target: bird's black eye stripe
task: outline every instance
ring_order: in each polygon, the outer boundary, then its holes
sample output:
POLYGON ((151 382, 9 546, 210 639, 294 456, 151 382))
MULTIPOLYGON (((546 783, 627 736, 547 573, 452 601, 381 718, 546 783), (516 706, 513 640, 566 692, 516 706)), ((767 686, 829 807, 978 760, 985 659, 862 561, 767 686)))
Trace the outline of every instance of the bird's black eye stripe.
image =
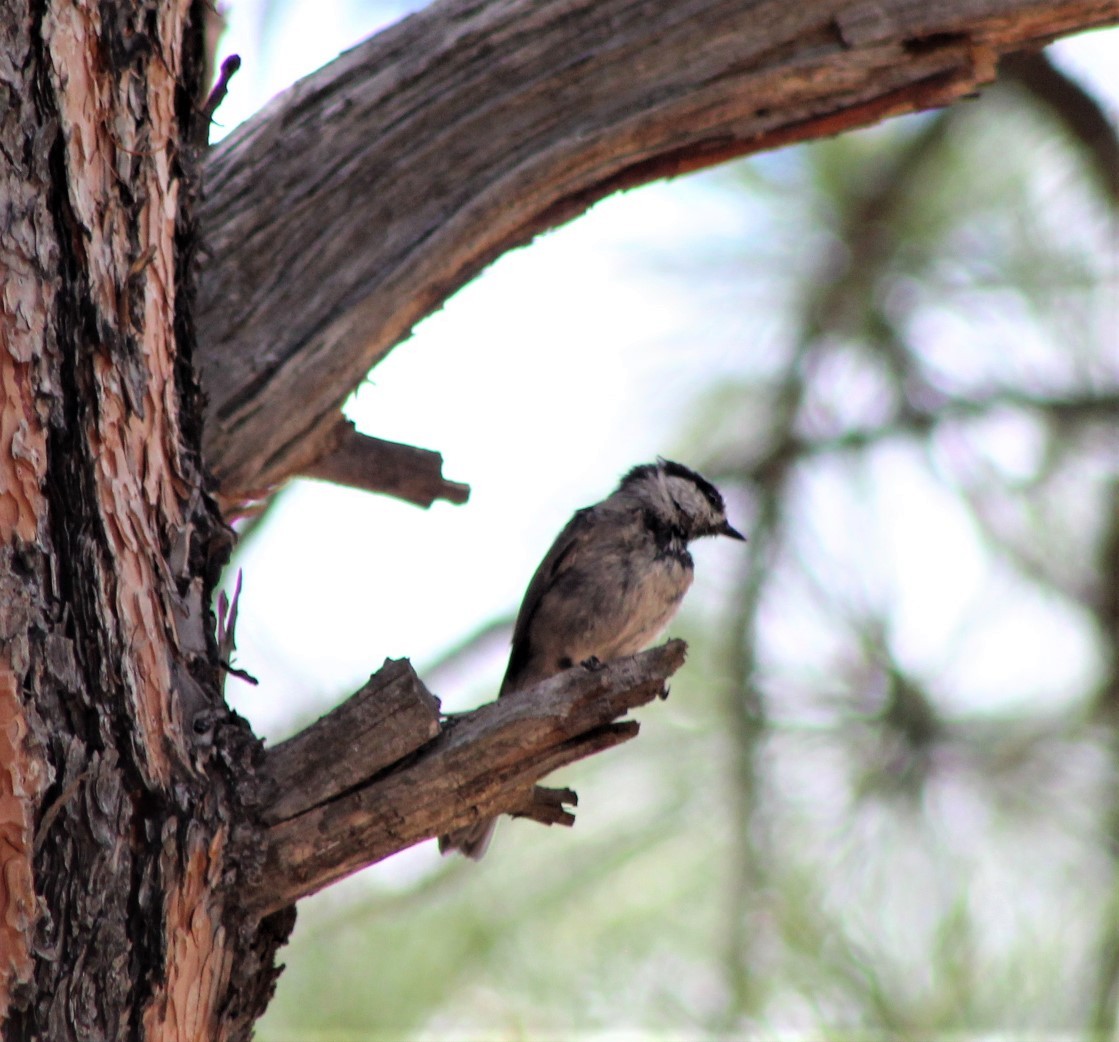
POLYGON ((724 500, 716 487, 701 475, 682 464, 662 458, 660 462, 664 469, 666 474, 684 479, 693 483, 705 497, 710 505, 718 512, 723 512, 725 508, 724 500))

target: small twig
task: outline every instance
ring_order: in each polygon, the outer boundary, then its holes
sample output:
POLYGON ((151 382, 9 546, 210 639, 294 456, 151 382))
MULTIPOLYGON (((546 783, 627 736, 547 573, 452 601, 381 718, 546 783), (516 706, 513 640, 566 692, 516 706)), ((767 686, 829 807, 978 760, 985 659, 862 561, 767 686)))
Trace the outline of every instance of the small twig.
POLYGON ((220 660, 219 664, 226 673, 244 681, 254 686, 259 685, 259 679, 242 669, 233 666, 228 662, 224 660, 220 660))
POLYGON ((514 809, 509 812, 513 817, 527 818, 545 825, 559 824, 571 828, 575 822, 575 815, 566 809, 567 805, 578 806, 578 794, 570 788, 556 789, 535 785, 524 807, 514 809))
POLYGON ((217 639, 220 665, 226 674, 234 676, 255 686, 260 682, 246 671, 232 666, 233 653, 236 649, 235 638, 235 629, 238 615, 239 599, 241 594, 243 574, 239 568, 232 598, 227 597, 225 590, 221 591, 218 598, 217 625, 217 639))
POLYGON ((224 590, 220 592, 218 602, 217 635, 219 651, 223 659, 228 660, 232 658, 232 653, 235 649, 235 629, 238 611, 239 599, 242 590, 243 572, 240 568, 238 571, 232 599, 228 598, 224 590))
POLYGON ((209 140, 209 131, 212 124, 214 114, 226 96, 231 78, 239 69, 241 65, 241 58, 237 55, 231 55, 223 61, 217 81, 200 110, 201 119, 199 128, 200 144, 205 145, 209 140))

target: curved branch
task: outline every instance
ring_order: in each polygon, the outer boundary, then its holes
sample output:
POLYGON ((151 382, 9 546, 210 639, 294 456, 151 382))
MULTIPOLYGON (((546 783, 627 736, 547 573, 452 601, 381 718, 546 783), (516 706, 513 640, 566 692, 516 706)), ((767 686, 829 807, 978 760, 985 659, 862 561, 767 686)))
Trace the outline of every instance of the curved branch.
POLYGON ((210 399, 205 451, 227 500, 253 494, 309 467, 329 449, 340 404, 374 364, 420 320, 500 254, 577 215, 614 191, 749 153, 878 121, 895 114, 942 105, 992 79, 998 55, 1039 45, 1058 35, 1119 19, 1116 0, 956 0, 919 4, 906 0, 838 4, 831 0, 673 0, 636 4, 628 0, 443 0, 386 30, 293 87, 221 144, 210 157, 202 216, 212 256, 201 281, 198 317, 201 368, 210 399))

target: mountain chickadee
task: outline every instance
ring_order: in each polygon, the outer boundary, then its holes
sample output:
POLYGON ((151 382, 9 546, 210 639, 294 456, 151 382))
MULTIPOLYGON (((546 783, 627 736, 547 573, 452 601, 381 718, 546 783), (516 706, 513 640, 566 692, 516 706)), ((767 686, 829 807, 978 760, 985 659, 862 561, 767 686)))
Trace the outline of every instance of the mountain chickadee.
MULTIPOLYGON (((565 669, 592 660, 606 662, 635 654, 655 639, 674 616, 693 579, 693 561, 686 546, 693 538, 722 534, 741 541, 745 538, 727 522, 723 498, 712 483, 682 464, 660 459, 629 470, 613 493, 599 504, 577 511, 559 535, 532 578, 516 620, 509 663, 498 697, 503 697, 532 686, 565 669)), ((484 855, 497 819, 485 819, 439 837, 440 852, 457 850, 476 861, 484 855)))

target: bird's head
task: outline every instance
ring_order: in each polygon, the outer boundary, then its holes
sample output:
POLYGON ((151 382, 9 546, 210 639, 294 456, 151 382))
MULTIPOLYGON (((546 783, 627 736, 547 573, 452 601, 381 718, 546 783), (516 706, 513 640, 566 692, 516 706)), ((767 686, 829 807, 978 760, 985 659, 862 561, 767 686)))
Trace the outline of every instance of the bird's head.
POLYGON ((724 500, 716 487, 698 473, 677 462, 659 458, 656 462, 635 467, 624 476, 617 493, 636 501, 660 524, 679 533, 687 540, 709 535, 723 535, 740 540, 746 539, 727 522, 724 500))

